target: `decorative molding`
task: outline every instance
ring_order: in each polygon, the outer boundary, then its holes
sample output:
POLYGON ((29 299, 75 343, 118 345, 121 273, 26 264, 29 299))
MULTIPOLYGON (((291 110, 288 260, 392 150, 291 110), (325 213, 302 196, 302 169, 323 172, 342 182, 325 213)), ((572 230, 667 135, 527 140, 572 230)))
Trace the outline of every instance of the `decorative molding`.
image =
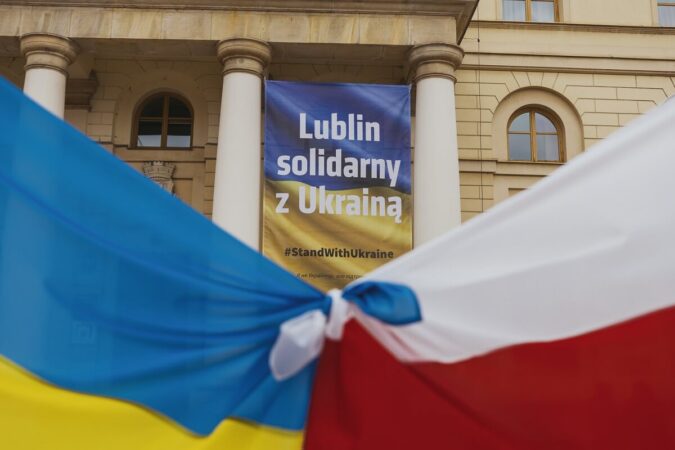
POLYGON ((164 189, 170 193, 173 193, 174 187, 173 175, 175 171, 176 167, 175 165, 164 161, 150 161, 143 164, 142 168, 144 175, 158 184, 164 189))
POLYGON ((675 27, 645 26, 612 25, 596 24, 554 23, 532 22, 492 21, 484 20, 472 20, 469 28, 479 28, 484 29, 488 28, 495 29, 521 30, 526 29, 533 30, 583 32, 614 33, 635 34, 675 35, 675 27))
POLYGON ((576 73, 626 75, 651 75, 671 77, 675 76, 675 61, 671 60, 641 59, 564 55, 540 55, 509 53, 466 52, 465 58, 461 70, 526 71, 557 73, 576 73))
POLYGON ((29 33, 22 36, 20 42, 20 47, 22 55, 26 58, 25 70, 41 67, 60 71, 67 76, 67 67, 73 63, 79 51, 78 46, 71 40, 67 38, 53 34, 45 33, 29 33))
POLYGON ((230 39, 221 41, 217 45, 217 56, 223 67, 223 75, 232 72, 244 72, 263 77, 268 66, 271 60, 271 46, 265 42, 252 39, 230 39))
POLYGON ((410 52, 408 57, 409 71, 409 79, 415 82, 425 78, 432 77, 448 78, 456 82, 455 72, 460 66, 464 56, 464 52, 462 48, 456 45, 440 43, 426 44, 413 47, 410 52))
POLYGON ((550 162, 498 161, 495 159, 470 159, 460 158, 459 165, 461 173, 478 173, 508 176, 535 177, 541 178, 548 175, 558 168, 566 164, 562 162, 550 162))

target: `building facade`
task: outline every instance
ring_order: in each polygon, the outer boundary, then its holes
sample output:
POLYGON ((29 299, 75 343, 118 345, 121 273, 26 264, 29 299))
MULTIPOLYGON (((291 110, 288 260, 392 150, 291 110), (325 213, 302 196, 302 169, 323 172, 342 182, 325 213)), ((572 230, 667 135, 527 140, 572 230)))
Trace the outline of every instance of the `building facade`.
POLYGON ((0 74, 101 145, 252 246, 259 247, 263 80, 413 84, 414 239, 416 246, 527 188, 617 129, 675 94, 675 3, 656 0, 495 0, 355 1, 209 0, 67 1, 7 1, 0 3, 0 74))

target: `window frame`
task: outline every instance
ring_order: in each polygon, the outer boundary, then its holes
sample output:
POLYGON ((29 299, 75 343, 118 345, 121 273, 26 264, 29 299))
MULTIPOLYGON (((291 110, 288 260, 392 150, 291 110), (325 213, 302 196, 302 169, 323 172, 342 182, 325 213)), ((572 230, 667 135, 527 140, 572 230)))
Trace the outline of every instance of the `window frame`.
POLYGON ((134 110, 132 132, 129 148, 137 150, 173 150, 188 151, 192 150, 193 146, 195 123, 195 117, 194 110, 190 102, 183 96, 177 93, 168 91, 162 91, 153 93, 148 95, 139 102, 134 110), (139 124, 143 119, 148 120, 162 120, 162 128, 160 140, 160 146, 138 146, 138 138, 139 124), (173 123, 190 124, 190 142, 188 147, 171 147, 167 145, 168 135, 168 128, 170 119, 173 123), (189 110, 191 115, 190 119, 182 118, 175 118, 171 119, 169 115, 169 102, 172 97, 183 103, 189 110), (146 105, 160 96, 163 96, 162 117, 140 116, 146 105))
POLYGON ((675 24, 669 25, 662 24, 660 18, 659 8, 662 6, 675 8, 675 0, 661 1, 663 0, 657 0, 656 9, 656 15, 658 22, 658 26, 664 28, 671 28, 675 27, 675 24))
MULTIPOLYGON (((532 21, 532 0, 525 0, 525 22, 530 23, 561 23, 560 6, 560 0, 552 0, 554 8, 554 21, 552 22, 532 21)), ((502 19, 504 15, 503 6, 503 0, 502 3, 502 19)), ((506 20, 514 22, 521 23, 523 22, 518 21, 506 20)))
POLYGON ((506 134, 507 136, 507 158, 508 162, 521 163, 558 164, 566 162, 565 151, 565 132, 563 123, 557 115, 552 111, 540 106, 531 105, 520 108, 512 114, 507 124, 506 134), (536 115, 537 113, 542 115, 551 121, 556 130, 556 135, 558 139, 558 160, 554 161, 545 160, 540 162, 537 157, 537 135, 553 135, 553 133, 547 132, 538 133, 536 129, 536 115), (530 160, 513 160, 510 158, 511 154, 510 147, 510 136, 513 134, 529 134, 530 138, 530 160), (529 114, 529 120, 530 130, 528 133, 522 132, 511 132, 512 122, 525 113, 529 114))

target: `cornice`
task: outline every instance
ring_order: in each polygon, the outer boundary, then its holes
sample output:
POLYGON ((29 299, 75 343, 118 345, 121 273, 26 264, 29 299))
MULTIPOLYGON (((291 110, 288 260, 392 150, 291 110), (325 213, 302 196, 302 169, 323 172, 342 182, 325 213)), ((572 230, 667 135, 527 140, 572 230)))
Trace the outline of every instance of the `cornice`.
POLYGON ((1 2, 6 5, 64 7, 74 6, 81 7, 87 6, 91 7, 151 9, 210 9, 229 10, 297 12, 352 13, 424 14, 439 15, 454 15, 458 13, 470 16, 479 0, 333 0, 329 1, 317 0, 258 0, 254 3, 249 0, 142 0, 135 1, 127 0, 36 0, 30 1, 8 0, 1 2))
POLYGON ((182 10, 248 11, 265 13, 266 12, 350 14, 375 14, 421 16, 449 16, 457 20, 456 35, 453 40, 460 42, 468 27, 479 0, 314 0, 257 0, 253 2, 249 0, 86 0, 35 0, 31 1, 5 0, 1 4, 28 7, 42 6, 51 8, 86 7, 113 9, 121 8, 155 10, 161 9, 182 10))
POLYGON ((675 27, 639 26, 611 25, 582 24, 568 23, 549 23, 527 22, 495 21, 479 20, 472 20, 469 29, 476 29, 480 28, 487 29, 526 30, 558 31, 579 32, 613 33, 634 34, 671 35, 675 35, 675 27))
POLYGON ((597 56, 559 55, 537 55, 517 53, 491 53, 467 51, 461 69, 466 70, 527 71, 559 73, 577 73, 623 75, 650 75, 675 77, 675 61, 663 59, 648 59, 605 57, 597 56))

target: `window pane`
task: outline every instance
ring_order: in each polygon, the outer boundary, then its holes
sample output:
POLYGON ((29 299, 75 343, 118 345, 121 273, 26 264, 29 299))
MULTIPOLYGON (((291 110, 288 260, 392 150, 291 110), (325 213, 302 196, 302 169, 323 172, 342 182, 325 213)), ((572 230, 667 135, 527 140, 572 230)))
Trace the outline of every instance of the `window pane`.
POLYGON ((503 20, 514 21, 525 21, 526 17, 525 12, 525 0, 503 0, 503 20))
POLYGON ((173 123, 169 123, 168 128, 167 143, 167 147, 190 148, 191 128, 192 128, 191 124, 173 123))
POLYGON ((160 147, 161 143, 162 121, 140 121, 139 123, 137 147, 160 147))
POLYGON ((163 117, 163 112, 164 96, 158 96, 147 103, 144 107, 141 113, 141 117, 163 117))
POLYGON ((509 134, 509 160, 516 161, 531 161, 531 155, 530 134, 509 134))
POLYGON ((174 118, 191 118, 191 114, 189 109, 187 105, 177 98, 171 97, 169 101, 169 117, 174 118))
POLYGON ((658 6, 659 18, 659 25, 666 27, 675 27, 675 6, 658 6))
POLYGON ((512 121, 511 125, 509 129, 510 132, 530 132, 530 113, 523 113, 512 121))
POLYGON ((532 0, 532 21, 537 22, 555 22, 555 4, 553 1, 539 0, 532 0))
POLYGON ((556 133, 557 131, 552 121, 545 116, 539 113, 535 113, 535 125, 537 133, 556 133))
POLYGON ((537 161, 559 161, 558 135, 537 135, 537 161))

